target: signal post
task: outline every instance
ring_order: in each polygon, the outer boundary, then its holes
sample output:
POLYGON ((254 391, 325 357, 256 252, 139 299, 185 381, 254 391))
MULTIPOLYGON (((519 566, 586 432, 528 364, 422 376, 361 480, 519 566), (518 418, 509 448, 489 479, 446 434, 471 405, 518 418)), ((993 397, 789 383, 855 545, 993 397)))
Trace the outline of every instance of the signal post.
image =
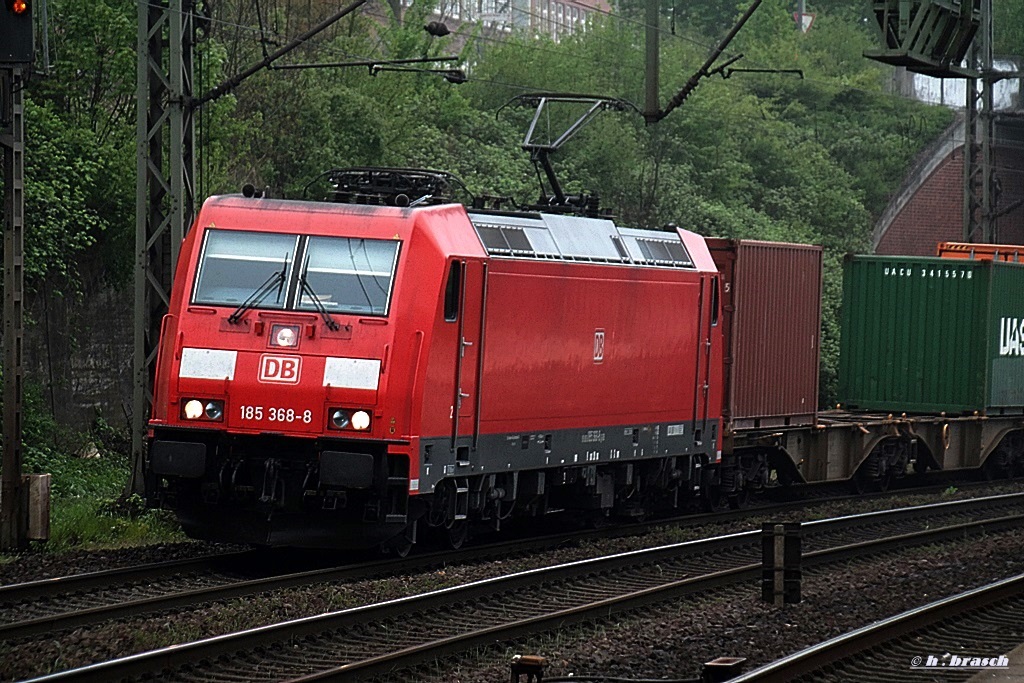
POLYGON ((22 477, 23 299, 24 173, 24 121, 23 90, 34 56, 34 35, 30 0, 1 0, 3 4, 0 14, 0 146, 3 150, 4 186, 3 223, 4 278, 3 337, 3 414, 2 469, 0 473, 0 551, 16 551, 24 549, 28 542, 28 526, 27 481, 22 477))

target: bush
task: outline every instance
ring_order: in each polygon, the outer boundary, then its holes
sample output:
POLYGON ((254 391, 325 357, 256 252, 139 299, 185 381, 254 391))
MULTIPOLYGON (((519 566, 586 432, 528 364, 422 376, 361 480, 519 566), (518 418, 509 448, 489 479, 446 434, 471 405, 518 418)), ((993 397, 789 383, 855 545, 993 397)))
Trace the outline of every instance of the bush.
POLYGON ((88 432, 76 432, 58 425, 47 410, 38 386, 27 384, 24 403, 23 468, 24 473, 51 473, 51 537, 49 543, 39 548, 51 552, 80 547, 119 546, 185 540, 173 516, 165 511, 147 510, 143 499, 137 495, 124 495, 131 471, 131 442, 129 428, 115 428, 99 417, 88 432))

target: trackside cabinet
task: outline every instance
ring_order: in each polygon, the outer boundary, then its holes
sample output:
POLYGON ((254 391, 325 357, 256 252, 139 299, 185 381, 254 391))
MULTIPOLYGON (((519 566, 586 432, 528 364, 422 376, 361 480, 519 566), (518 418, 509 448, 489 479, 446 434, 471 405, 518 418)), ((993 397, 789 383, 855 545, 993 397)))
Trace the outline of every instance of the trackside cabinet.
POLYGON ((1024 402, 1024 264, 960 259, 878 256, 849 256, 845 262, 840 364, 840 399, 846 408, 915 413, 983 413, 991 415, 1021 413, 1024 402))

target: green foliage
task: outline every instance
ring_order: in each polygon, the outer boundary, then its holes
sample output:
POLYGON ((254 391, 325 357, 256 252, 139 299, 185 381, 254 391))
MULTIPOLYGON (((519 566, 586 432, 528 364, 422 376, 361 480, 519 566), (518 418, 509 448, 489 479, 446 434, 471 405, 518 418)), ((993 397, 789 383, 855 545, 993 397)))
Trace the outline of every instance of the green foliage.
POLYGON ((1024 3, 1019 0, 1004 0, 992 3, 993 9, 993 23, 994 43, 993 48, 996 55, 1024 55, 1024 3))
POLYGON ((144 501, 137 496, 122 497, 130 469, 130 438, 126 429, 117 429, 99 419, 88 434, 80 434, 59 425, 48 415, 38 387, 29 384, 24 403, 23 471, 27 473, 51 473, 51 539, 41 548, 50 553, 77 547, 94 547, 138 544, 185 539, 171 515, 163 511, 146 510, 144 501))
POLYGON ((38 286, 44 281, 73 293, 77 290, 77 274, 75 266, 77 256, 96 241, 97 235, 105 229, 107 223, 88 204, 90 191, 103 171, 94 137, 87 130, 66 127, 50 107, 39 107, 29 100, 26 104, 27 136, 32 141, 31 153, 27 155, 25 205, 26 209, 25 254, 25 275, 28 284, 38 286))
POLYGON ((169 512, 159 511, 125 514, 122 506, 115 505, 114 501, 98 502, 88 498, 77 497, 68 499, 58 499, 53 502, 50 540, 44 548, 50 553, 76 548, 117 547, 187 540, 169 512))
POLYGON ((87 249, 95 246, 104 255, 108 279, 113 283, 125 283, 131 270, 134 223, 135 124, 135 5, 127 0, 100 0, 87 6, 66 2, 50 3, 52 69, 46 77, 33 80, 26 91, 26 276, 29 287, 46 287, 72 294, 80 290, 76 262, 87 249))
MULTIPOLYGON (((751 73, 705 77, 684 103, 660 123, 649 126, 636 114, 605 113, 555 154, 554 162, 567 191, 593 190, 623 223, 655 229, 672 223, 707 234, 820 243, 827 248, 822 378, 829 384, 835 347, 839 263, 844 252, 868 250, 871 229, 915 156, 953 120, 949 110, 910 102, 884 93, 889 69, 860 55, 879 40, 868 0, 808 0, 816 23, 806 35, 795 30, 792 0, 765 0, 723 58, 744 54, 735 67, 802 70, 804 75, 751 73)), ((329 168, 352 165, 424 166, 460 175, 474 192, 533 200, 539 192, 535 171, 519 146, 533 112, 501 107, 516 93, 541 90, 597 93, 643 101, 643 2, 630 0, 619 5, 624 16, 595 21, 585 34, 554 40, 520 33, 496 33, 464 25, 447 38, 432 38, 422 30, 432 4, 412 3, 399 22, 400 2, 365 7, 281 61, 315 63, 459 54, 470 81, 457 87, 421 66, 370 75, 366 67, 261 72, 199 111, 199 195, 234 192, 245 182, 297 197, 308 183, 329 168)), ((109 281, 125 285, 130 277, 134 254, 136 5, 126 0, 99 0, 88 5, 61 0, 50 5, 52 72, 31 82, 27 94, 27 272, 30 283, 73 294, 80 289, 77 264, 86 256, 101 258, 109 281)), ((661 104, 677 93, 749 4, 748 0, 714 0, 702 3, 662 2, 661 104)), ((214 15, 196 51, 196 92, 200 94, 262 59, 264 45, 235 26, 258 26, 257 5, 233 2, 211 4, 214 15)), ((296 7, 263 6, 270 48, 280 46, 337 8, 317 0, 296 7)), ((997 50, 1024 52, 1024 0, 996 3, 997 50)), ((569 115, 555 112, 551 123, 563 126, 569 115)))

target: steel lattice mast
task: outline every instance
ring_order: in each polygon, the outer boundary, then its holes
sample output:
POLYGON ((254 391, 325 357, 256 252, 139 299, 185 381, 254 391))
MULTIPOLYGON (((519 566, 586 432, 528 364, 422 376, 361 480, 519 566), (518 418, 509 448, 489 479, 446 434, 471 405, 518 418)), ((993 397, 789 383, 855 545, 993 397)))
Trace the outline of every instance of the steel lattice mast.
POLYGON ((140 0, 138 6, 136 249, 134 275, 134 346, 132 436, 133 473, 131 489, 141 494, 143 487, 141 472, 144 439, 151 396, 151 379, 161 321, 169 303, 169 294, 180 243, 193 219, 196 175, 193 109, 193 50, 195 42, 194 0, 140 0))
POLYGON ((195 113, 200 106, 227 93, 258 72, 365 4, 369 0, 355 0, 273 53, 199 97, 193 95, 193 64, 196 41, 197 0, 139 0, 137 34, 137 149, 136 254, 134 274, 134 342, 132 436, 133 473, 129 486, 131 492, 144 493, 143 457, 149 407, 152 399, 152 379, 162 318, 167 311, 179 247, 195 216, 196 185, 195 113))

